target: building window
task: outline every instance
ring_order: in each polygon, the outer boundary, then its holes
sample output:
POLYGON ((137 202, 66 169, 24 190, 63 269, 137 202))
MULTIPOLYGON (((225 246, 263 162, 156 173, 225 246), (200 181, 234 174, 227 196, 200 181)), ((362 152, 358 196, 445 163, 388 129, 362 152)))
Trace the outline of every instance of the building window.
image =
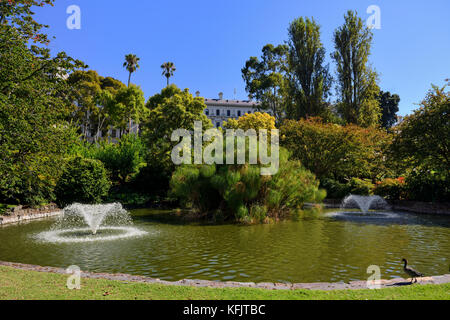
POLYGON ((217 122, 216 124, 216 128, 219 128, 220 126, 220 122, 217 122))
POLYGON ((117 130, 116 129, 112 129, 111 133, 111 137, 114 138, 118 137, 117 136, 117 130))
POLYGON ((231 111, 229 110, 227 110, 227 116, 230 117, 231 115, 231 111))
POLYGON ((238 111, 237 113, 238 117, 241 117, 241 111, 238 111))
POLYGON ((216 111, 216 115, 219 116, 220 116, 220 111, 218 108, 216 111))
POLYGON ((206 109, 205 111, 205 115, 209 116, 209 109, 206 109))

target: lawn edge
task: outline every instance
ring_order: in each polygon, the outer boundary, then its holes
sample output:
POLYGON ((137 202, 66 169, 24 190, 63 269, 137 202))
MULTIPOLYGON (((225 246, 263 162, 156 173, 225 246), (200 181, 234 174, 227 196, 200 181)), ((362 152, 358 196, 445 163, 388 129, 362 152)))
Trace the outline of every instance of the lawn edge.
MULTIPOLYGON (((345 290, 357 290, 368 289, 367 281, 352 281, 348 283, 341 282, 337 283, 329 283, 325 282, 313 283, 297 283, 293 284, 287 283, 274 283, 232 282, 234 281, 225 282, 202 280, 197 280, 185 279, 173 282, 149 277, 118 273, 116 274, 104 273, 82 272, 80 277, 88 279, 100 279, 131 282, 172 286, 178 286, 221 289, 222 288, 249 288, 271 290, 315 290, 322 291, 345 290)), ((52 267, 0 261, 0 266, 8 267, 21 270, 40 272, 42 273, 67 274, 67 269, 52 267)), ((420 278, 419 277, 417 285, 438 285, 450 283, 450 274, 420 278)), ((380 289, 400 287, 411 285, 411 279, 396 278, 389 280, 380 280, 380 289)))

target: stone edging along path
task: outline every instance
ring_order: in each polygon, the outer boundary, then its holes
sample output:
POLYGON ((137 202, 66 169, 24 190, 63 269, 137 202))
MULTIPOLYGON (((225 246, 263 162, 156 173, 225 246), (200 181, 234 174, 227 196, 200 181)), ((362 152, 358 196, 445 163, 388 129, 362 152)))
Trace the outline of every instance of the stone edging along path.
MULTIPOLYGON (((182 280, 174 282, 165 281, 148 277, 125 274, 114 274, 100 273, 82 272, 81 277, 89 279, 102 279, 126 282, 131 282, 178 286, 204 287, 215 288, 256 288, 270 290, 322 290, 326 291, 335 290, 352 290, 367 289, 367 281, 352 281, 349 283, 311 283, 297 284, 275 283, 253 283, 231 282, 222 282, 202 280, 182 280)), ((21 270, 60 274, 67 275, 66 270, 61 268, 37 266, 17 263, 5 262, 0 262, 0 266, 10 267, 21 270)), ((419 278, 416 285, 439 284, 450 283, 450 274, 447 275, 419 278)), ((381 280, 381 288, 389 288, 410 285, 412 281, 400 278, 388 280, 381 280)))
POLYGON ((61 215, 62 211, 55 204, 51 204, 37 209, 28 208, 24 208, 20 206, 14 208, 10 210, 9 214, 4 216, 0 215, 0 226, 3 225, 17 223, 34 220, 57 216, 61 215))

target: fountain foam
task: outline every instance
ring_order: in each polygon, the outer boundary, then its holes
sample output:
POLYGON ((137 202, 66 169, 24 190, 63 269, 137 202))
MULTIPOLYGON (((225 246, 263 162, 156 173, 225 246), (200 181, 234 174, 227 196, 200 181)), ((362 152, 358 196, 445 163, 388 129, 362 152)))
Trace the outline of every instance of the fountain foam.
POLYGON ((41 233, 36 237, 42 240, 49 242, 89 242, 115 240, 145 235, 147 233, 132 226, 132 220, 130 215, 118 202, 113 204, 91 205, 73 204, 65 208, 61 217, 50 231, 41 233))

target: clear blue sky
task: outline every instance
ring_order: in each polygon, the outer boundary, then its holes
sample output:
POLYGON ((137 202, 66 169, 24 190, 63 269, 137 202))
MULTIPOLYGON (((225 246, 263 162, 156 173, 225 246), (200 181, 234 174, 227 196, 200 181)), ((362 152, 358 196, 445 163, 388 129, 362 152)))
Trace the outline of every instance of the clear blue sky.
POLYGON ((221 90, 227 99, 246 99, 245 86, 241 76, 241 69, 250 56, 259 56, 263 46, 268 43, 279 44, 287 39, 287 29, 290 21, 299 16, 312 16, 322 25, 322 40, 327 50, 327 59, 334 73, 334 67, 329 56, 333 49, 332 38, 334 29, 343 23, 343 16, 348 9, 356 10, 365 21, 370 15, 365 12, 370 5, 378 5, 381 10, 381 30, 374 30, 374 44, 370 61, 380 74, 380 85, 383 90, 399 94, 402 100, 400 107, 401 116, 410 113, 423 98, 431 84, 443 85, 446 78, 450 78, 450 0, 417 1, 413 0, 310 0, 194 0, 190 1, 134 0, 121 1, 111 0, 57 0, 55 7, 37 8, 37 20, 50 25, 49 34, 56 37, 49 46, 55 51, 66 51, 69 55, 82 60, 103 76, 111 76, 127 82, 127 72, 122 66, 125 54, 134 53, 141 58, 141 67, 133 77, 132 82, 140 85, 147 98, 165 87, 165 80, 161 75, 160 66, 163 62, 172 61, 176 64, 177 71, 172 81, 182 88, 190 88, 191 92, 199 90, 204 97, 216 98, 221 90), (69 30, 66 26, 66 8, 73 3, 81 8, 81 30, 69 30))

